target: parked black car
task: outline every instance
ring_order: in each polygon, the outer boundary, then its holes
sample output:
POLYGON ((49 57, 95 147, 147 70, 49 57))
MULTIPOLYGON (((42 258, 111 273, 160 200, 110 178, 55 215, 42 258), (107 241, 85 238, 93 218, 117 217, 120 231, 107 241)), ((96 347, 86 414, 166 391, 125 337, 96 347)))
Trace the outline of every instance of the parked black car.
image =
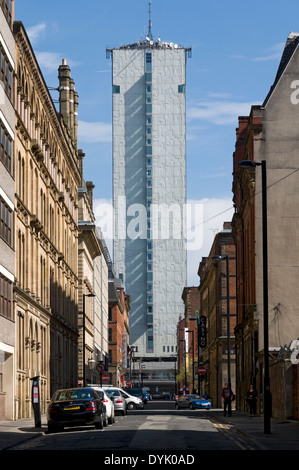
POLYGON ((95 390, 91 388, 73 388, 71 389, 65 389, 57 390, 52 397, 51 402, 48 408, 47 418, 48 420, 48 432, 52 432, 65 427, 76 426, 93 425, 98 429, 103 429, 103 426, 107 424, 106 408, 102 400, 95 390))

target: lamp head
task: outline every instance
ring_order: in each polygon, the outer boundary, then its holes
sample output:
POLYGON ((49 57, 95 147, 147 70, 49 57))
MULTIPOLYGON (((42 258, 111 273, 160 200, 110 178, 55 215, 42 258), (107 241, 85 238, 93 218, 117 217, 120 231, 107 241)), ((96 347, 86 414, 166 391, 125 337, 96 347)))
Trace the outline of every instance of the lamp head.
POLYGON ((261 165, 261 163, 250 160, 243 160, 241 161, 236 163, 236 166, 239 168, 249 169, 250 168, 254 168, 261 165))
POLYGON ((219 255, 214 255, 212 258, 213 261, 219 261, 227 258, 227 255, 221 255, 223 256, 219 255))

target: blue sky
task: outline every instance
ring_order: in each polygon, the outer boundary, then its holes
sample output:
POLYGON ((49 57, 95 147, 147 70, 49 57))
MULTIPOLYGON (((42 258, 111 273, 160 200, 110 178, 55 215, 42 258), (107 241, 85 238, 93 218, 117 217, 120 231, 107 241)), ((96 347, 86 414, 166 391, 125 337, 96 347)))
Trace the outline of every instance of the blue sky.
MULTIPOLYGON (((232 210, 232 155, 234 151, 236 129, 239 115, 248 115, 251 105, 260 104, 266 96, 274 80, 284 45, 289 33, 299 31, 299 2, 295 0, 253 0, 249 2, 216 0, 208 2, 199 0, 152 0, 152 31, 154 38, 160 37, 162 41, 173 42, 192 48, 192 55, 187 64, 187 198, 203 205, 202 228, 202 242, 195 253, 188 253, 188 285, 198 285, 197 270, 201 257, 208 255, 214 235, 221 229, 224 220, 231 220, 232 210)), ((49 2, 37 0, 16 0, 15 19, 22 21, 28 33, 47 84, 51 87, 58 87, 57 70, 63 58, 68 60, 79 96, 79 147, 85 151, 85 179, 93 181, 95 185, 94 196, 97 201, 110 201, 112 196, 111 95, 111 61, 106 58, 106 48, 135 42, 146 35, 148 27, 148 0, 116 0, 112 2, 99 0, 53 0, 49 2)), ((51 92, 54 100, 58 98, 57 92, 51 92)))

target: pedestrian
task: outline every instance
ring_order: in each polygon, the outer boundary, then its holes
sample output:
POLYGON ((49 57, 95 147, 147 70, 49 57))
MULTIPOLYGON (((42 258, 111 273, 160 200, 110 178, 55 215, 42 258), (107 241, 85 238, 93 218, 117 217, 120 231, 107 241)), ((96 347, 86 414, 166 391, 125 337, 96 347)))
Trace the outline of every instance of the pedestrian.
POLYGON ((228 415, 231 416, 231 404, 234 398, 234 395, 232 390, 229 384, 227 383, 225 383, 224 387, 221 394, 224 405, 224 416, 226 416, 226 413, 228 409, 228 415))
POLYGON ((247 395, 246 400, 249 406, 250 412, 250 417, 254 417, 256 414, 257 395, 258 395, 252 384, 251 384, 247 393, 247 395))

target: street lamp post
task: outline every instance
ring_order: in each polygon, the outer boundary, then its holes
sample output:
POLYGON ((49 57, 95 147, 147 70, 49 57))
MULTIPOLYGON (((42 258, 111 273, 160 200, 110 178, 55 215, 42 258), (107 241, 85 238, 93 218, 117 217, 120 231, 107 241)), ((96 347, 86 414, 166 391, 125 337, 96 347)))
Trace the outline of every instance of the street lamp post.
POLYGON ((130 349, 130 380, 132 385, 134 382, 134 376, 135 372, 134 365, 134 356, 135 346, 131 346, 130 349), (133 374, 132 371, 132 362, 133 364, 133 374))
POLYGON ((85 297, 95 297, 95 294, 83 294, 83 360, 82 358, 83 364, 83 387, 85 387, 85 380, 86 382, 85 375, 85 297))
POLYGON ((263 254, 263 311, 264 333, 264 409, 264 433, 270 433, 271 401, 269 367, 269 336, 268 313, 268 247, 267 224, 267 184, 266 165, 266 161, 256 162, 248 160, 244 160, 235 164, 240 168, 254 168, 257 166, 261 166, 262 172, 262 222, 263 254))
POLYGON ((188 333, 192 333, 192 393, 194 393, 194 331, 192 330, 187 330, 188 333))
POLYGON ((185 392, 186 394, 187 386, 187 376, 186 361, 186 340, 184 339, 179 339, 181 340, 179 341, 184 343, 184 347, 185 361, 185 392))
POLYGON ((177 385, 176 381, 177 371, 177 355, 174 354, 170 355, 170 357, 173 361, 174 363, 174 395, 177 395, 177 385))
POLYGON ((230 339, 230 300, 229 279, 229 259, 228 255, 216 255, 212 257, 212 259, 217 261, 226 259, 226 267, 227 289, 227 321, 227 340, 228 346, 227 344, 228 352, 227 356, 228 364, 228 383, 230 388, 231 386, 231 368, 230 339))
POLYGON ((88 367, 90 372, 91 382, 92 383, 94 383, 94 372, 96 365, 96 361, 94 359, 90 358, 89 360, 88 358, 88 367))
POLYGON ((174 377, 174 392, 176 396, 177 394, 177 383, 176 379, 177 381, 176 375, 177 377, 177 368, 176 370, 177 364, 177 357, 175 357, 174 364, 175 364, 174 373, 175 374, 174 377))

